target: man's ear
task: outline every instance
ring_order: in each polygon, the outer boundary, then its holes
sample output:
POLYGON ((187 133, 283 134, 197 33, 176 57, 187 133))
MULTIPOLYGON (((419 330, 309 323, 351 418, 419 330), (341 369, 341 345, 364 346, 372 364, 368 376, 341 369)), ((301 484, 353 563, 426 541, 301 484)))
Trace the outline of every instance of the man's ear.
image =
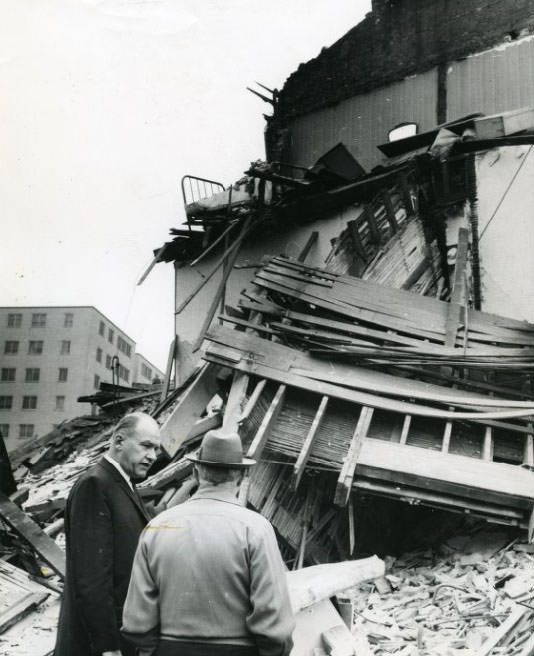
POLYGON ((124 441, 124 437, 121 432, 119 432, 114 435, 113 434, 112 442, 115 448, 119 448, 119 450, 122 446, 124 441))

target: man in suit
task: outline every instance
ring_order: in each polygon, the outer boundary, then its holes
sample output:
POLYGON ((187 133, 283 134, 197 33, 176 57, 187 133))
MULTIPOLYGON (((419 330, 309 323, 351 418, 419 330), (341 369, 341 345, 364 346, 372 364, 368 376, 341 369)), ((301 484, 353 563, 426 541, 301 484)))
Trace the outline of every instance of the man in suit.
POLYGON ((68 497, 65 514, 66 550, 66 578, 55 652, 55 656, 134 656, 134 650, 124 642, 119 632, 123 607, 128 587, 132 564, 139 537, 150 517, 135 487, 135 481, 144 479, 149 468, 155 460, 160 446, 158 422, 145 413, 132 413, 122 418, 115 428, 108 453, 77 480, 68 497))
POLYGON ((204 436, 198 457, 191 456, 199 486, 198 492, 189 500, 164 512, 150 522, 140 538, 123 615, 123 634, 147 655, 168 656, 288 656, 292 646, 292 634, 295 624, 288 592, 285 568, 272 526, 259 514, 241 506, 236 497, 243 471, 255 462, 244 457, 239 434, 213 430, 204 436))

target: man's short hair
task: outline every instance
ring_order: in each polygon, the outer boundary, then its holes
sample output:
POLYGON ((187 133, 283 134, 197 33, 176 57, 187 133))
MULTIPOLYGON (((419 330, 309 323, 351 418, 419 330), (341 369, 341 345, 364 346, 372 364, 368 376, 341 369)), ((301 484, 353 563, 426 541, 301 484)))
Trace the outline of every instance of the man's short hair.
POLYGON ((228 482, 233 482, 241 475, 243 470, 239 468, 214 467, 203 464, 197 463, 196 466, 198 470, 200 479, 215 485, 219 485, 228 482))
POLYGON ((120 420, 115 427, 113 433, 113 437, 120 432, 128 437, 132 437, 135 433, 135 431, 140 420, 144 415, 144 413, 138 412, 135 412, 124 415, 120 420))

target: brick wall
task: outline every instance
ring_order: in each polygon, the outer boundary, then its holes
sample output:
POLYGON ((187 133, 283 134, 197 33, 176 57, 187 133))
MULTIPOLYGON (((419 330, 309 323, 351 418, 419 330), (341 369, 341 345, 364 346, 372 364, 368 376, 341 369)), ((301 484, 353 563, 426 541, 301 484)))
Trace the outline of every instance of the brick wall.
POLYGON ((534 31, 534 2, 530 0, 373 0, 373 11, 361 22, 330 47, 322 51, 318 57, 300 66, 287 80, 281 92, 278 108, 271 123, 270 136, 273 140, 289 119, 315 110, 429 69, 441 63, 457 59, 491 47, 503 41, 506 37, 514 39, 524 30, 534 31))

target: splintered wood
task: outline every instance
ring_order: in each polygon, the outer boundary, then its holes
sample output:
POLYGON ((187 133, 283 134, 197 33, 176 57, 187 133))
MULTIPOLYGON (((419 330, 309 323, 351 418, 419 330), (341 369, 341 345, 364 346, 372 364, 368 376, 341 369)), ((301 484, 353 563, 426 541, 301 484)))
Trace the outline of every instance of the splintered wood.
POLYGON ((444 542, 434 550, 411 552, 397 558, 387 557, 386 579, 391 587, 379 590, 375 584, 365 584, 352 590, 349 595, 354 607, 354 635, 366 640, 371 653, 375 656, 463 656, 529 656, 533 653, 534 606, 530 605, 534 596, 534 558, 527 552, 532 550, 530 545, 514 541, 510 544, 510 536, 503 532, 482 532, 473 535, 457 536, 444 542), (513 599, 510 594, 515 581, 520 582, 514 590, 522 593, 513 599))

